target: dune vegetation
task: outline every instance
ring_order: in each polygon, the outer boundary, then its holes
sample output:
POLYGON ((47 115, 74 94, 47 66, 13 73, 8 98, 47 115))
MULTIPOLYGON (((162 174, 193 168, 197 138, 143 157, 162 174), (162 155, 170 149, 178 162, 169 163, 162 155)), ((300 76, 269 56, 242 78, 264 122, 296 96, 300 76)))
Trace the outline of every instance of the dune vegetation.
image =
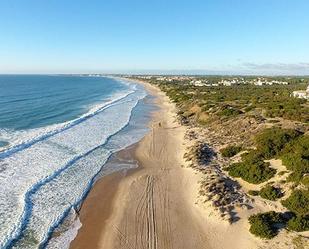
MULTIPOLYGON (((228 165, 222 166, 223 171, 233 180, 237 182, 239 178, 250 184, 262 186, 259 190, 247 190, 247 194, 253 198, 259 198, 271 202, 276 202, 278 206, 285 208, 285 212, 275 210, 254 214, 249 218, 250 232, 259 237, 266 239, 274 238, 283 227, 297 232, 309 230, 309 133, 309 105, 307 100, 292 97, 292 92, 296 90, 305 89, 309 82, 309 78, 301 79, 297 77, 293 78, 275 79, 279 81, 283 80, 289 83, 284 85, 266 85, 260 86, 249 84, 237 84, 230 86, 225 86, 216 84, 224 78, 217 76, 208 77, 195 77, 194 80, 208 81, 207 85, 197 86, 191 83, 192 78, 187 80, 157 80, 155 76, 146 81, 159 86, 176 105, 178 109, 178 117, 181 123, 189 127, 196 127, 207 130, 206 136, 209 146, 227 161, 228 165), (280 171, 269 162, 276 159, 281 161, 284 169, 280 171), (280 177, 280 181, 275 179, 280 177)), ((244 81, 253 79, 248 76, 244 81)))

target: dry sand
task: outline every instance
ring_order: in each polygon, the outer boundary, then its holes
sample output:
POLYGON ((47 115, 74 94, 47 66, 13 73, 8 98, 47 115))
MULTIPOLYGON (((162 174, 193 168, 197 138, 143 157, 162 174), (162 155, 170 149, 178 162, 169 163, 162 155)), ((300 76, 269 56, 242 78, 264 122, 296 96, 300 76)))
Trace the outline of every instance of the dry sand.
POLYGON ((93 249, 97 248, 110 249, 199 249, 223 248, 252 249, 257 248, 258 240, 249 234, 246 219, 234 225, 230 225, 212 216, 212 209, 195 204, 201 175, 192 169, 186 167, 183 157, 186 148, 184 137, 185 128, 179 125, 175 120, 175 108, 164 94, 155 87, 146 85, 147 90, 156 97, 156 103, 161 109, 154 114, 151 124, 151 132, 144 137, 136 146, 129 150, 139 162, 139 168, 125 172, 116 173, 102 178, 97 182, 84 202, 80 217, 83 225, 76 238, 71 244, 71 249, 93 249))

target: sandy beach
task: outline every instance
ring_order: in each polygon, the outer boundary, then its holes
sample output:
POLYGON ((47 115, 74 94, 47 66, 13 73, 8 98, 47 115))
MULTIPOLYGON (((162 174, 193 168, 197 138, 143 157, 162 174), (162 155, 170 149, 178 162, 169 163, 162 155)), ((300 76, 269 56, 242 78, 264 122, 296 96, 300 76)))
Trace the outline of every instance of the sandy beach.
POLYGON ((154 113, 150 124, 151 130, 138 144, 121 152, 134 157, 138 162, 139 168, 125 172, 120 172, 104 177, 97 182, 86 199, 81 210, 80 219, 83 224, 70 248, 74 249, 97 248, 112 249, 117 248, 158 249, 219 248, 256 248, 256 240, 249 234, 246 221, 240 222, 235 225, 230 225, 214 216, 211 208, 201 207, 196 201, 201 174, 186 166, 183 156, 188 145, 184 139, 185 128, 176 121, 175 107, 161 91, 151 85, 146 85, 147 91, 156 97, 155 103, 160 109, 154 113))
POLYGON ((60 1, 0 1, 0 249, 309 249, 309 0, 291 1, 270 0, 124 1, 60 1))

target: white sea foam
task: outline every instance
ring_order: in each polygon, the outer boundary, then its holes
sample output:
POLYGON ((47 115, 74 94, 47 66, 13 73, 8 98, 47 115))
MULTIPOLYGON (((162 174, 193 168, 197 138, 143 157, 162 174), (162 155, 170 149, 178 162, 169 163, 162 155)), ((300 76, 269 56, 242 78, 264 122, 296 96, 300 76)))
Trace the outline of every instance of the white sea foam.
POLYGON ((65 249, 69 248, 70 244, 70 243, 76 236, 78 232, 78 231, 82 226, 82 224, 79 219, 78 216, 76 216, 75 212, 71 211, 69 215, 67 216, 66 221, 67 224, 65 224, 62 226, 66 230, 62 231, 64 230, 56 231, 58 232, 58 236, 51 238, 47 246, 45 247, 48 249, 65 249))
POLYGON ((0 248, 13 245, 17 248, 36 248, 39 243, 46 240, 51 230, 59 224, 72 205, 80 201, 88 190, 93 178, 98 172, 113 151, 103 146, 112 134, 116 133, 128 124, 133 109, 139 100, 145 96, 145 92, 141 90, 119 95, 116 100, 105 103, 93 109, 75 123, 71 122, 52 127, 26 135, 21 138, 22 143, 32 143, 28 146, 20 147, 11 154, 5 151, 0 160, 0 203, 1 207, 0 212, 0 235, 0 248), (45 136, 49 131, 51 136, 45 136), (13 243, 14 238, 19 241, 13 243))
POLYGON ((50 125, 45 127, 36 128, 28 130, 18 130, 18 131, 7 129, 0 129, 0 140, 10 143, 6 146, 0 149, 4 151, 0 154, 5 153, 6 150, 12 150, 12 147, 16 147, 26 145, 33 142, 37 141, 45 137, 53 134, 69 127, 77 123, 86 118, 94 115, 99 112, 106 107, 117 101, 122 99, 133 93, 136 89, 135 85, 132 85, 128 90, 116 93, 109 97, 109 99, 100 104, 97 104, 91 107, 86 113, 75 119, 61 123, 57 124, 50 125))

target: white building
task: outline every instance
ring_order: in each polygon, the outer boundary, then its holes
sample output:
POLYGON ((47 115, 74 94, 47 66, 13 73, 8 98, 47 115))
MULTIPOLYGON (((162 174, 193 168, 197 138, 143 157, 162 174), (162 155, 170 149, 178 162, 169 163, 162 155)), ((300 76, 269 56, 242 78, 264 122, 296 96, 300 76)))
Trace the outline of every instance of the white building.
POLYGON ((293 91, 292 96, 294 97, 306 99, 309 99, 309 85, 305 91, 293 91))

